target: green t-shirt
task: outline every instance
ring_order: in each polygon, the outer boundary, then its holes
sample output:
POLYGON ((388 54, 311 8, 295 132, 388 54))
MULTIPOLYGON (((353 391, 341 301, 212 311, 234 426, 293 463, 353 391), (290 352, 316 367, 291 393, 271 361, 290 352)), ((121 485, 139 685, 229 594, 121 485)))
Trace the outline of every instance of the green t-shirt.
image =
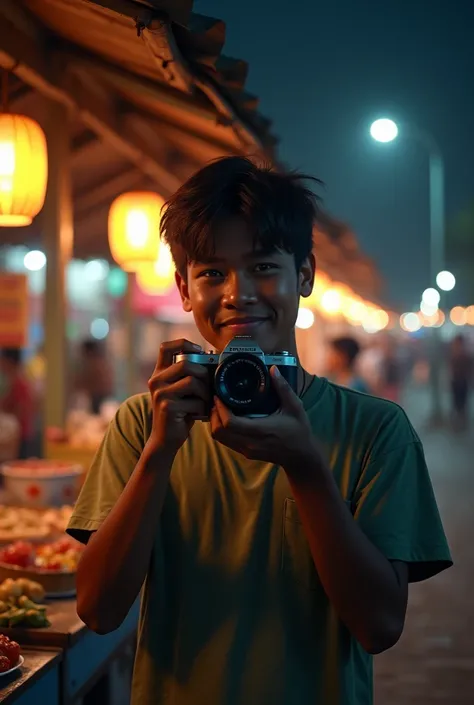
MULTIPOLYGON (((208 424, 198 422, 176 457, 143 592, 132 700, 135 705, 372 705, 372 660, 339 620, 321 587, 285 472, 277 465, 247 459, 212 440, 208 424)), ((452 564, 420 442, 402 409, 393 403, 334 385, 317 377, 302 398, 315 435, 322 444, 335 479, 359 526, 388 559, 408 562, 411 581, 426 579, 452 564)), ((91 467, 69 526, 69 533, 83 541, 102 524, 126 484, 140 456, 151 427, 150 397, 145 394, 129 399, 118 412, 91 467)))

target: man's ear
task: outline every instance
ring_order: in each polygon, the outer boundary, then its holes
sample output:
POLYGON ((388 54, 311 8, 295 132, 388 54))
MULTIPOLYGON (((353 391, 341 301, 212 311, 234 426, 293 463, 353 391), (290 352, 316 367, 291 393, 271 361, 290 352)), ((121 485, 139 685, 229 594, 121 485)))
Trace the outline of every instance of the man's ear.
POLYGON ((315 277, 316 265, 314 254, 312 252, 303 262, 299 271, 299 295, 305 298, 310 296, 312 291, 315 277))
POLYGON ((189 295, 189 290, 187 282, 181 275, 177 270, 175 273, 175 279, 177 287, 181 297, 182 305, 183 310, 188 313, 192 311, 191 301, 189 295))

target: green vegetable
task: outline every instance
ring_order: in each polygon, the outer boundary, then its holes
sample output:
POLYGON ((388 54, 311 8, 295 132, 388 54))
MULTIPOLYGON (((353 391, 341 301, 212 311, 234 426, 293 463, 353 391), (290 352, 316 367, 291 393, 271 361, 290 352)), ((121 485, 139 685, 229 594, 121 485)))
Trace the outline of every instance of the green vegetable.
POLYGON ((40 605, 30 600, 27 596, 23 595, 18 600, 18 605, 22 608, 29 610, 33 610, 38 611, 45 612, 47 608, 45 605, 40 605))
POLYGON ((50 626, 50 623, 46 617, 45 613, 34 609, 31 609, 26 612, 25 616, 25 620, 28 626, 35 628, 41 628, 50 626))
POLYGON ((24 619, 26 614, 26 610, 22 609, 15 609, 17 610, 13 610, 10 612, 9 621, 9 627, 12 627, 21 623, 24 619))

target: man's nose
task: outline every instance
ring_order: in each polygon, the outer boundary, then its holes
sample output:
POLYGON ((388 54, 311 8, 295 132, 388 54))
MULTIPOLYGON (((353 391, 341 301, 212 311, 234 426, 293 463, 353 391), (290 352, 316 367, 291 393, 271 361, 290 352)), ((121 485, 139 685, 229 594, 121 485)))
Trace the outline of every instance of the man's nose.
POLYGON ((255 283, 252 278, 245 273, 234 273, 227 277, 223 297, 223 305, 236 308, 253 304, 257 301, 257 295, 255 283))

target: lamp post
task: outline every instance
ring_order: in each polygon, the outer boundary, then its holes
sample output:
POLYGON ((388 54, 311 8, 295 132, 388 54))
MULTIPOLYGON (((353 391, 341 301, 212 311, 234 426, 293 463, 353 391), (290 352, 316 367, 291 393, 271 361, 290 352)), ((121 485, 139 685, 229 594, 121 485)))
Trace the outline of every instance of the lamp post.
MULTIPOLYGON (((444 176, 444 163, 442 155, 437 143, 431 135, 412 126, 404 127, 404 133, 420 142, 427 151, 429 158, 429 189, 430 211, 430 278, 433 285, 436 281, 438 276, 444 268, 445 250, 445 199, 444 176)), ((441 340, 439 328, 432 328, 431 343, 431 373, 430 377, 432 397, 432 422, 437 425, 442 419, 441 388, 441 340)), ((382 118, 372 123, 370 133, 373 139, 379 142, 386 143, 391 142, 398 137, 399 131, 397 124, 389 118, 382 118)))

